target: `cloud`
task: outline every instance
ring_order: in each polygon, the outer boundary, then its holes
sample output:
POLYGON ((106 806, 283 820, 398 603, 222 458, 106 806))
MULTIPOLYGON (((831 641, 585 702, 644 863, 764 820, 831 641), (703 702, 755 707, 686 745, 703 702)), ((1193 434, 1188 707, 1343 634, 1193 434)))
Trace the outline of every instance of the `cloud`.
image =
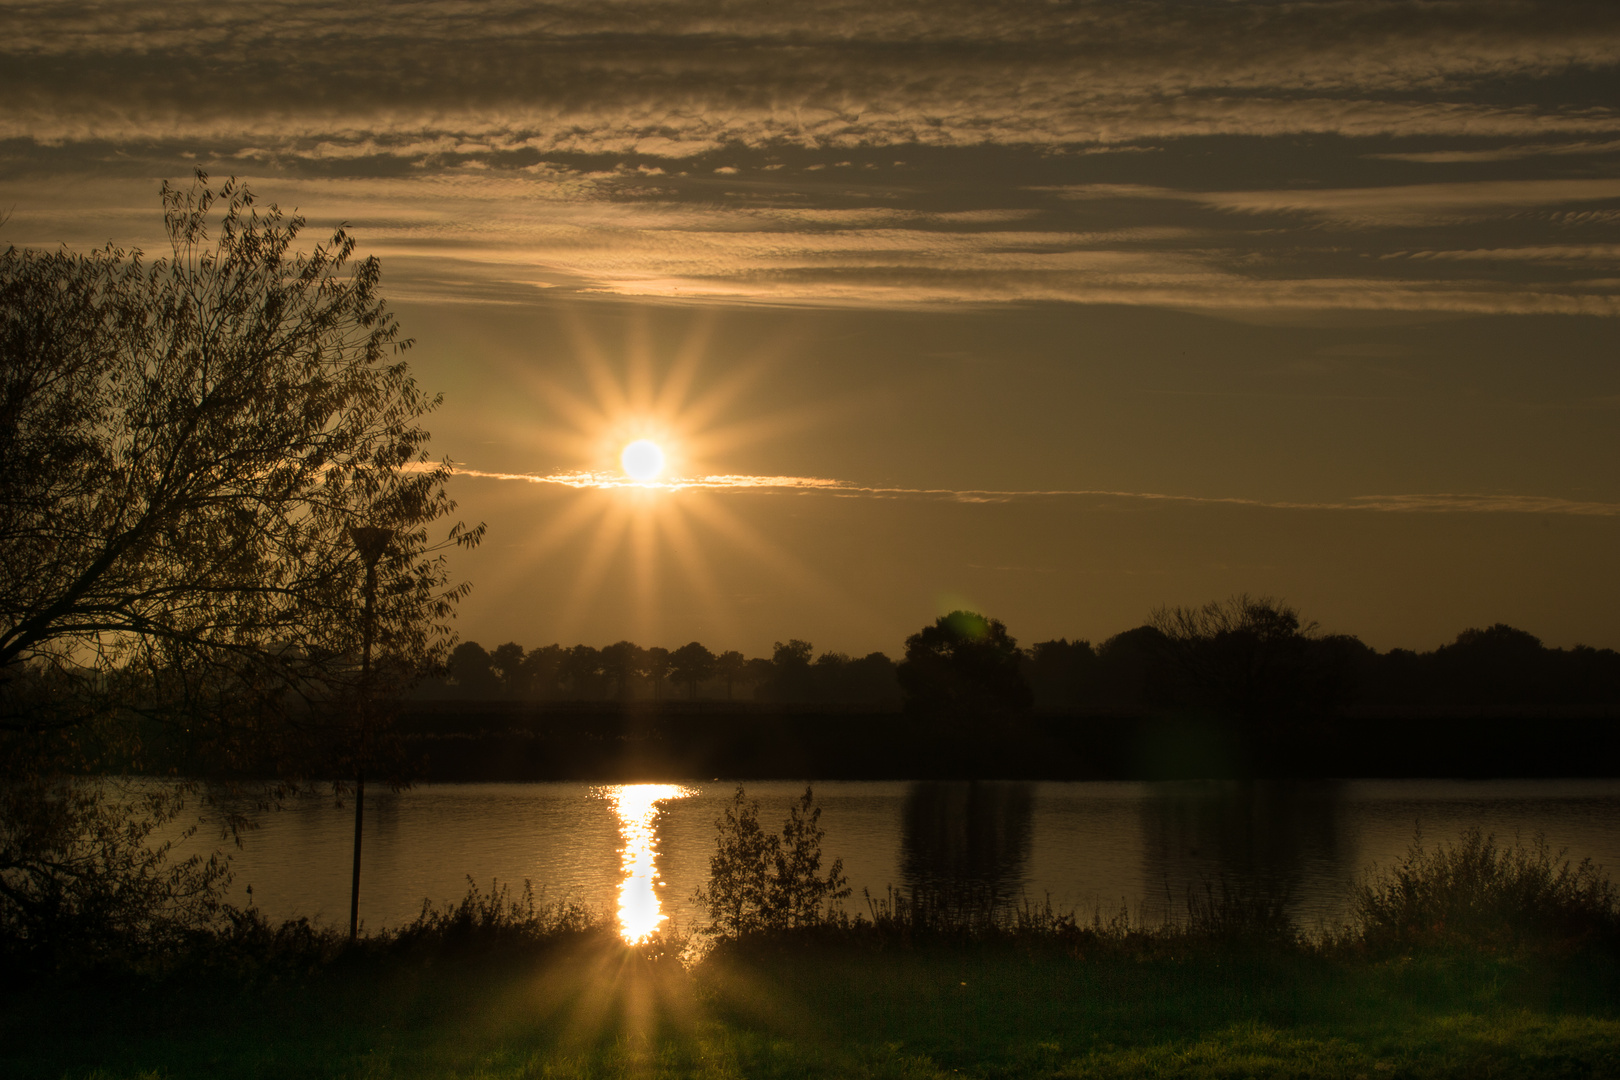
POLYGON ((1420 260, 1481 261, 1492 262, 1512 260, 1518 261, 1575 263, 1593 261, 1613 263, 1620 263, 1620 244, 1599 244, 1573 245, 1565 244, 1502 248, 1431 251, 1427 250, 1395 253, 1385 257, 1420 260))
POLYGON ((1464 220, 1507 210, 1620 199, 1620 179, 1606 178, 1552 179, 1525 179, 1353 188, 1200 193, 1191 197, 1205 204, 1225 210, 1244 213, 1304 212, 1345 224, 1360 226, 1417 225, 1464 220))
POLYGON ((1086 184, 1057 189, 1062 196, 1075 200, 1156 200, 1189 202, 1241 214, 1307 214, 1340 224, 1360 227, 1446 224, 1514 211, 1620 199, 1620 179, 1603 177, 1494 180, 1354 187, 1218 191, 1187 190, 1136 184, 1086 184))
POLYGON ((0 51, 0 196, 7 242, 164 246, 151 199, 156 177, 183 177, 192 163, 249 177, 262 196, 303 209, 320 228, 342 220, 388 264, 390 295, 403 299, 520 303, 537 288, 705 302, 893 307, 1054 302, 1159 305, 1225 311, 1365 310, 1617 314, 1613 234, 1620 181, 1591 173, 1589 156, 1620 147, 1620 108, 1591 87, 1620 72, 1620 8, 1404 2, 987 4, 977 0, 816 1, 791 5, 639 0, 430 0, 405 6, 362 0, 338 9, 301 0, 242 5, 174 2, 11 7, 0 51), (1471 162, 1468 182, 1411 183, 1415 163, 1471 162))
POLYGON ((1367 155, 1371 159, 1431 164, 1472 164, 1511 161, 1540 156, 1605 155, 1620 152, 1620 139, 1597 142, 1587 141, 1519 144, 1494 148, 1469 150, 1455 149, 1428 151, 1372 153, 1367 155))
MULTIPOLYGON (((1592 179, 1452 183, 1355 189, 1204 191, 1125 183, 1034 187, 995 194, 1002 205, 944 206, 930 188, 896 194, 884 187, 805 192, 797 177, 758 181, 723 198, 689 180, 618 168, 593 172, 551 166, 512 173, 465 171, 408 177, 286 180, 255 185, 283 203, 312 209, 317 230, 342 220, 386 266, 389 295, 401 300, 525 302, 538 289, 729 303, 895 307, 1053 302, 1159 305, 1222 311, 1330 309, 1620 315, 1620 295, 1604 282, 1620 272, 1620 247, 1598 240, 1610 223, 1601 217, 1559 225, 1559 242, 1476 244, 1497 236, 1479 226, 1620 198, 1620 181, 1592 179)), ((21 182, 0 182, 0 202, 16 206, 4 239, 35 244, 117 242, 162 251, 158 216, 123 184, 64 185, 43 194, 21 182)))
POLYGON ((943 2, 765 4, 492 0, 406 5, 360 0, 337 9, 304 1, 221 7, 197 1, 9 8, 0 136, 54 140, 243 140, 277 154, 320 158, 362 147, 407 158, 428 145, 449 152, 629 153, 679 159, 723 146, 1096 145, 1210 134, 1543 135, 1620 132, 1612 102, 1525 99, 1504 106, 1478 97, 1480 84, 1515 79, 1522 87, 1575 72, 1611 70, 1620 51, 1620 20, 1609 6, 1386 2, 1026 5, 943 2))
POLYGON ((1085 499, 1151 503, 1199 504, 1276 510, 1405 513, 1544 514, 1608 517, 1620 517, 1620 503, 1531 495, 1447 493, 1360 496, 1334 501, 1290 501, 1101 490, 996 490, 870 486, 831 478, 726 474, 645 482, 614 473, 564 472, 545 474, 490 472, 457 466, 456 475, 570 488, 603 490, 630 489, 677 491, 686 490, 818 493, 841 497, 892 499, 927 499, 971 503, 1000 503, 1032 500, 1085 499))

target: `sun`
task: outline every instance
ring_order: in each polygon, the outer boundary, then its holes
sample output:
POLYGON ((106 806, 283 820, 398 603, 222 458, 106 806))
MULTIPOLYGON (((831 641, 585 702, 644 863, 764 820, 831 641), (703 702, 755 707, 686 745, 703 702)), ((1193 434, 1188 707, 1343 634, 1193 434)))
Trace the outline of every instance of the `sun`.
POLYGON ((635 480, 646 482, 654 480, 663 472, 665 465, 665 454, 657 444, 648 439, 639 439, 625 446, 620 456, 621 465, 625 473, 635 480))

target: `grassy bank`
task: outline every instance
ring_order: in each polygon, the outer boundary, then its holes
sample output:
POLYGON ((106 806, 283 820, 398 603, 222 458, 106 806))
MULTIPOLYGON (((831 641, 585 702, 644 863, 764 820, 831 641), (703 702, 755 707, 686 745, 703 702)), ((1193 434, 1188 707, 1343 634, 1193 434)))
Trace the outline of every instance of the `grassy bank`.
POLYGON ((1253 950, 1207 943, 1079 956, 1064 948, 964 942, 885 947, 830 943, 724 950, 689 969, 673 958, 625 948, 602 932, 586 932, 524 949, 355 950, 305 968, 243 972, 177 969, 150 983, 87 982, 7 1004, 0 1072, 9 1077, 699 1077, 1430 1076, 1595 1076, 1620 1074, 1620 1008, 1613 963, 1585 956, 1526 959, 1467 951, 1375 960, 1292 950, 1253 950))
POLYGON ((1541 845, 1502 847, 1472 830, 1455 842, 1412 852, 1357 890, 1355 922, 1336 934, 1304 940, 1274 898, 1210 888, 1173 923, 1146 927, 1126 917, 1083 919, 1042 906, 1003 907, 970 895, 889 895, 855 919, 812 913, 803 925, 761 918, 696 959, 689 940, 629 947, 579 909, 472 891, 462 902, 356 944, 303 922, 275 925, 242 911, 189 941, 119 953, 15 951, 0 994, 0 1075, 19 1078, 348 1077, 360 1078, 677 1077, 1552 1077, 1620 1075, 1620 901, 1611 882, 1588 863, 1571 867, 1541 845))

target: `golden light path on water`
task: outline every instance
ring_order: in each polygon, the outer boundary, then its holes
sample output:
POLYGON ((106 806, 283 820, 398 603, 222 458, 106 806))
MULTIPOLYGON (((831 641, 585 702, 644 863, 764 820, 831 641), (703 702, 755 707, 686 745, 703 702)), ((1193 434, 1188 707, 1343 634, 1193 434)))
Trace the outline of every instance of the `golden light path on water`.
POLYGON ((655 829, 659 803, 696 794, 691 789, 669 784, 628 784, 607 788, 604 795, 613 806, 619 821, 623 878, 620 885, 618 913, 620 934, 628 944, 640 943, 655 933, 668 917, 663 913, 658 893, 660 885, 656 864, 657 839, 655 829))

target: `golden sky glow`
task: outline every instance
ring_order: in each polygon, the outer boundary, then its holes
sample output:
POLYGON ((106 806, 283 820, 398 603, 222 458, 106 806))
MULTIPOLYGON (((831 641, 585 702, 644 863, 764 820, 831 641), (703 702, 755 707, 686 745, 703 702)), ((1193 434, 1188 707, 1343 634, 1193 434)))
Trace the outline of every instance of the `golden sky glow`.
POLYGON ((457 628, 482 643, 620 640, 762 652, 791 635, 827 648, 891 653, 950 596, 984 607, 1024 639, 1106 636, 1138 624, 1152 608, 1245 592, 1284 596, 1322 624, 1380 645, 1431 648, 1468 626, 1508 621, 1559 645, 1620 642, 1620 150, 1620 6, 1339 0, 989 5, 973 0, 767 4, 590 0, 246 5, 129 3, 12 6, 0 42, 0 244, 164 247, 156 188, 200 165, 308 218, 311 237, 343 221, 384 267, 382 288, 418 345, 408 356, 423 388, 446 393, 433 449, 457 462, 460 514, 491 525, 484 549, 461 558, 475 586, 457 628), (645 442, 664 456, 629 467, 626 448, 645 442))

